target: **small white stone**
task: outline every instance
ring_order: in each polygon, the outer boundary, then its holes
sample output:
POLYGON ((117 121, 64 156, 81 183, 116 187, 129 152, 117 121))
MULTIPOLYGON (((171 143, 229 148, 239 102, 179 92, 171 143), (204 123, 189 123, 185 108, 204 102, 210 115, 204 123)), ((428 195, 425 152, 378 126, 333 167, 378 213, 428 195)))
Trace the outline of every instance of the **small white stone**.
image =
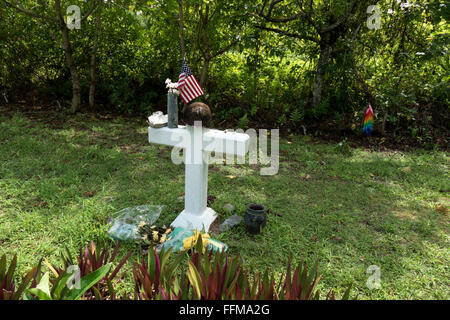
POLYGON ((226 203, 228 204, 224 205, 223 210, 229 213, 233 212, 235 209, 234 205, 230 203, 226 203))
POLYGON ((154 128, 158 128, 166 126, 168 123, 168 114, 164 115, 163 112, 159 111, 156 112, 155 112, 149 117, 148 118, 148 122, 150 126, 154 128))

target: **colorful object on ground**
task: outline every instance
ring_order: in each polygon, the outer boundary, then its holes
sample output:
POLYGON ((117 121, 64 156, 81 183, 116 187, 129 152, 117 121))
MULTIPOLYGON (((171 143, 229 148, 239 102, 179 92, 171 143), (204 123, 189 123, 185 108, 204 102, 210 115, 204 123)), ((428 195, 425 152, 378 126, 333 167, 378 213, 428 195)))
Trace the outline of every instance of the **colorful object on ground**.
POLYGON ((164 243, 167 239, 167 235, 173 231, 173 228, 169 227, 163 226, 150 225, 144 221, 141 221, 138 226, 138 232, 144 245, 155 245, 164 243))
POLYGON ((210 238, 210 235, 206 233, 202 233, 197 230, 193 230, 193 235, 184 239, 183 240, 183 246, 184 250, 188 250, 196 245, 199 236, 203 237, 202 238, 202 243, 204 247, 210 238))
POLYGON ((180 96, 184 103, 188 103, 198 97, 204 94, 202 89, 196 80, 184 57, 182 67, 178 82, 178 90, 180 90, 180 96))
POLYGON ((202 238, 203 250, 205 252, 212 252, 210 251, 216 252, 217 250, 221 251, 225 251, 229 248, 226 244, 214 239, 210 238, 210 235, 207 233, 202 233, 197 230, 193 230, 193 236, 188 237, 184 239, 183 240, 183 247, 185 251, 189 250, 194 247, 195 247, 200 236, 202 238))
POLYGON ((373 125, 374 119, 373 110, 370 104, 367 110, 366 111, 364 119, 363 133, 368 136, 372 136, 371 135, 373 131, 373 125))
POLYGON ((162 244, 166 249, 171 248, 175 251, 188 251, 197 245, 197 241, 201 236, 203 247, 204 252, 209 252, 212 250, 213 252, 220 251, 227 251, 229 246, 224 243, 214 239, 212 239, 208 233, 201 232, 197 230, 193 230, 185 229, 181 227, 176 227, 171 233, 167 235, 167 240, 162 244))

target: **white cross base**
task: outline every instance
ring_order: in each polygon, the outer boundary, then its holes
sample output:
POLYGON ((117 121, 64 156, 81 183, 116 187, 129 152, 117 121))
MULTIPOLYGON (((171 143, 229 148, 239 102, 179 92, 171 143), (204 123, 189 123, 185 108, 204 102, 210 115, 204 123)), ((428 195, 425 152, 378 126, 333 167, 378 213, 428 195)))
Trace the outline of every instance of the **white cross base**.
POLYGON ((249 135, 243 133, 229 132, 192 126, 178 126, 178 128, 155 128, 149 127, 149 142, 159 144, 177 147, 184 149, 185 177, 185 208, 171 224, 174 227, 180 227, 192 230, 204 230, 208 232, 211 225, 217 216, 216 212, 207 206, 208 172, 208 159, 207 154, 211 152, 222 154, 235 155, 239 157, 244 157, 248 151, 249 139, 249 135))

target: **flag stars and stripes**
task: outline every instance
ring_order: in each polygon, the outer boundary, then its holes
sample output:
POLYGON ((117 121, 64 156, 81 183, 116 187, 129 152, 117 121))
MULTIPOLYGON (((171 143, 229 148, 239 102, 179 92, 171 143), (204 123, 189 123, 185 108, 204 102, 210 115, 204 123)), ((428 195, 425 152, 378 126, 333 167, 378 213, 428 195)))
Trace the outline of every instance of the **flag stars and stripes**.
POLYGON ((204 94, 202 89, 196 80, 185 59, 183 60, 181 71, 178 82, 178 88, 181 92, 180 96, 185 104, 200 96, 204 94))

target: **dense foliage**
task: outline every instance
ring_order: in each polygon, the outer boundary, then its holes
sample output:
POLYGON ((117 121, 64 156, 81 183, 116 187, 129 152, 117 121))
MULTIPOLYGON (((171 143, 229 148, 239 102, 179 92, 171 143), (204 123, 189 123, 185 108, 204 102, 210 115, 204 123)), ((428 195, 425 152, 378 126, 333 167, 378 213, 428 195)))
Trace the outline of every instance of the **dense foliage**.
MULTIPOLYGON (((243 300, 320 300, 320 293, 316 286, 320 279, 317 268, 308 272, 306 264, 300 264, 291 272, 291 259, 286 270, 277 287, 273 275, 266 271, 262 277, 261 274, 253 275, 243 268, 242 259, 238 256, 229 255, 225 252, 204 252, 200 234, 195 246, 189 250, 190 258, 185 252, 177 253, 175 258, 171 258, 172 248, 157 252, 153 247, 149 250, 146 258, 142 258, 142 264, 135 262, 133 268, 135 287, 134 299, 157 300, 243 300), (188 259, 188 268, 183 264, 188 259), (179 268, 182 272, 176 272, 179 268)), ((100 255, 96 257, 96 244, 91 241, 89 247, 81 248, 76 264, 66 247, 67 257, 62 253, 63 267, 58 269, 46 262, 49 271, 42 271, 42 260, 26 274, 17 290, 14 275, 18 257, 15 254, 8 267, 5 254, 0 260, 0 300, 99 300, 130 299, 132 295, 128 293, 121 297, 115 295, 114 284, 111 280, 122 267, 131 254, 131 252, 119 263, 111 274, 112 265, 118 246, 118 241, 110 260, 109 255, 109 246, 100 247, 100 255)), ((328 300, 335 300, 334 290, 330 290, 324 298, 328 300)), ((351 286, 349 286, 342 297, 345 301, 349 298, 351 286)))
POLYGON ((233 0, 229 1, 209 0, 96 0, 88 1, 72 0, 26 1, 0 0, 0 93, 7 94, 1 100, 27 100, 32 103, 39 101, 75 109, 73 96, 77 90, 73 80, 79 77, 81 105, 94 105, 88 95, 95 75, 95 104, 123 112, 135 112, 147 115, 153 111, 165 109, 165 78, 177 80, 184 52, 191 68, 206 92, 200 99, 210 105, 215 115, 215 124, 226 122, 241 126, 256 125, 295 129, 302 125, 334 119, 340 129, 360 131, 363 114, 368 102, 374 107, 376 132, 397 133, 430 142, 437 133, 448 132, 449 96, 448 14, 450 4, 446 1, 429 0, 351 1, 346 0, 264 1, 233 0), (66 10, 69 5, 80 5, 82 18, 80 29, 68 30, 61 21, 69 15, 66 10), (73 63, 69 58, 64 39, 65 30, 68 34, 73 63))

